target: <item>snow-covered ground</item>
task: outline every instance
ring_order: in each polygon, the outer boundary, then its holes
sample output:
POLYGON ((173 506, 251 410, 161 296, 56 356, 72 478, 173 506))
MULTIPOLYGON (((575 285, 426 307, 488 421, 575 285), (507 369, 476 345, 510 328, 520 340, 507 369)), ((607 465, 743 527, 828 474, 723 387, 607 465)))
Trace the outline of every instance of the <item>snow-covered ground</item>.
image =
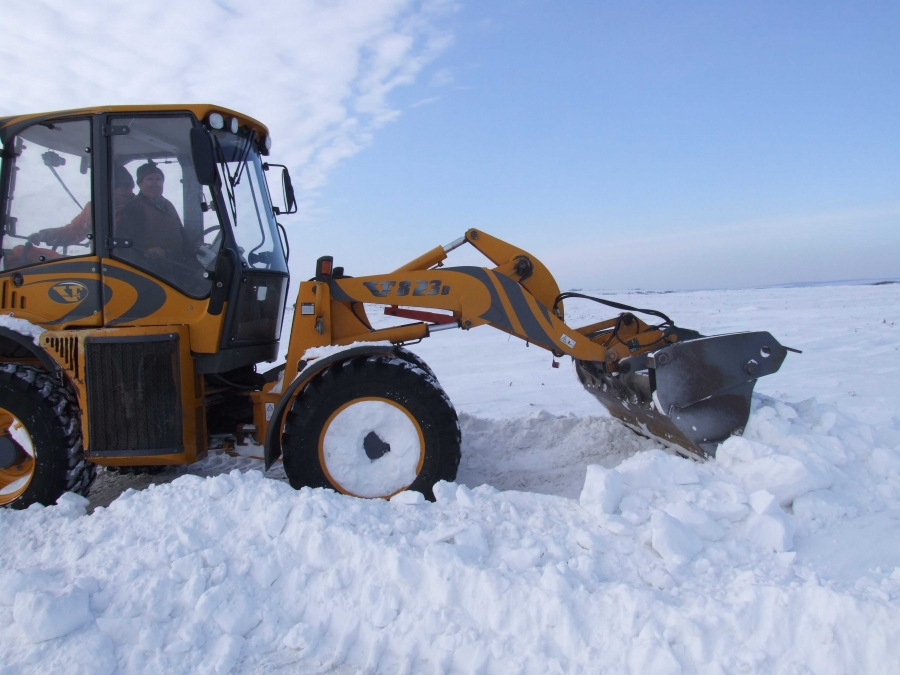
MULTIPOLYGON (((900 397, 895 390, 900 368, 900 284, 676 293, 623 293, 604 297, 664 311, 680 324, 710 334, 740 330, 767 330, 803 355, 789 354, 780 373, 760 380, 747 433, 720 446, 716 461, 700 464, 672 456, 610 419, 580 386, 567 359, 553 370, 550 354, 489 329, 440 333, 413 348, 431 365, 460 412, 464 447, 457 484, 439 484, 434 505, 405 492, 389 502, 357 500, 321 490, 293 491, 284 481, 261 476, 258 461, 217 455, 190 469, 154 478, 168 482, 125 493, 86 516, 86 501, 67 495, 59 506, 0 514, 0 673, 481 673, 788 674, 900 673, 900 397)), ((569 303, 567 320, 577 326, 609 313, 589 303, 569 303)), ((116 482, 104 477, 108 500, 115 496, 116 482)))

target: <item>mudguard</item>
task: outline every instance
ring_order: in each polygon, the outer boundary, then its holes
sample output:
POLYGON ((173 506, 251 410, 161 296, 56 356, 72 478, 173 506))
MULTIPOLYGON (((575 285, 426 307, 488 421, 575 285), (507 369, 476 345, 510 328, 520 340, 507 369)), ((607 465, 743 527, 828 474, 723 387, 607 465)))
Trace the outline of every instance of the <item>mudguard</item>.
POLYGON ((392 345, 371 344, 346 349, 316 360, 305 367, 297 376, 286 389, 276 405, 269 423, 266 434, 264 448, 265 470, 267 471, 282 454, 282 435, 285 415, 297 394, 315 375, 336 363, 362 356, 387 354, 392 353, 396 348, 392 345))

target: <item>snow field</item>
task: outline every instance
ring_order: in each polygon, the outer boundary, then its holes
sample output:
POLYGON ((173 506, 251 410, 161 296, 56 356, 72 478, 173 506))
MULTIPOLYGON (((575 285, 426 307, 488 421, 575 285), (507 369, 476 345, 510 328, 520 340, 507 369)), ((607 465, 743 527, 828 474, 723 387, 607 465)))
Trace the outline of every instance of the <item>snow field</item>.
POLYGON ((764 328, 805 355, 790 355, 780 373, 760 381, 745 435, 723 443, 714 462, 698 463, 675 457, 609 419, 580 388, 568 363, 550 370, 549 357, 535 348, 512 350, 505 337, 486 330, 439 342, 442 333, 416 349, 433 368, 461 413, 463 456, 457 484, 439 483, 434 505, 406 492, 388 502, 353 499, 322 490, 295 490, 252 469, 256 461, 215 456, 191 470, 215 475, 183 475, 172 482, 126 493, 87 517, 84 500, 68 494, 58 506, 0 514, 0 673, 447 673, 821 674, 897 673, 900 660, 900 404, 895 392, 900 342, 888 323, 900 317, 897 287, 832 287, 615 298, 661 309, 683 324, 709 332, 764 328), (825 370, 831 375, 815 400, 805 396, 825 370), (727 317, 698 321, 712 306, 727 317))

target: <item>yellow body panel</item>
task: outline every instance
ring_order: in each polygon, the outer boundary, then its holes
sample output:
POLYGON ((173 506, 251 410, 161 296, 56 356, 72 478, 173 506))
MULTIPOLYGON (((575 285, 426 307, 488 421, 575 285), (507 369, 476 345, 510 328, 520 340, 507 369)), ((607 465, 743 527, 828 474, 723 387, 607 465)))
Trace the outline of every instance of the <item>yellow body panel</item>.
POLYGON ((227 306, 217 316, 207 313, 209 298, 194 300, 149 274, 116 259, 104 259, 102 268, 104 285, 109 289, 107 301, 104 307, 104 324, 108 326, 140 326, 185 325, 189 330, 189 346, 194 353, 214 353, 218 350, 225 313, 227 306))

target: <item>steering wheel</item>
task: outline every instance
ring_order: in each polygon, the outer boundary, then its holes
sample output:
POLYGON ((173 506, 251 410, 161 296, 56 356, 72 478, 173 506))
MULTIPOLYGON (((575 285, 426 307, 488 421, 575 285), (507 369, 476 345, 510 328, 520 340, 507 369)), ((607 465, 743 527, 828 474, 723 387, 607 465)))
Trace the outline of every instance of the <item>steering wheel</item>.
POLYGON ((202 239, 196 247, 198 261, 204 268, 208 269, 217 256, 222 240, 222 229, 219 225, 206 228, 203 232, 203 237, 210 233, 217 231, 218 233, 211 244, 206 244, 202 239))

